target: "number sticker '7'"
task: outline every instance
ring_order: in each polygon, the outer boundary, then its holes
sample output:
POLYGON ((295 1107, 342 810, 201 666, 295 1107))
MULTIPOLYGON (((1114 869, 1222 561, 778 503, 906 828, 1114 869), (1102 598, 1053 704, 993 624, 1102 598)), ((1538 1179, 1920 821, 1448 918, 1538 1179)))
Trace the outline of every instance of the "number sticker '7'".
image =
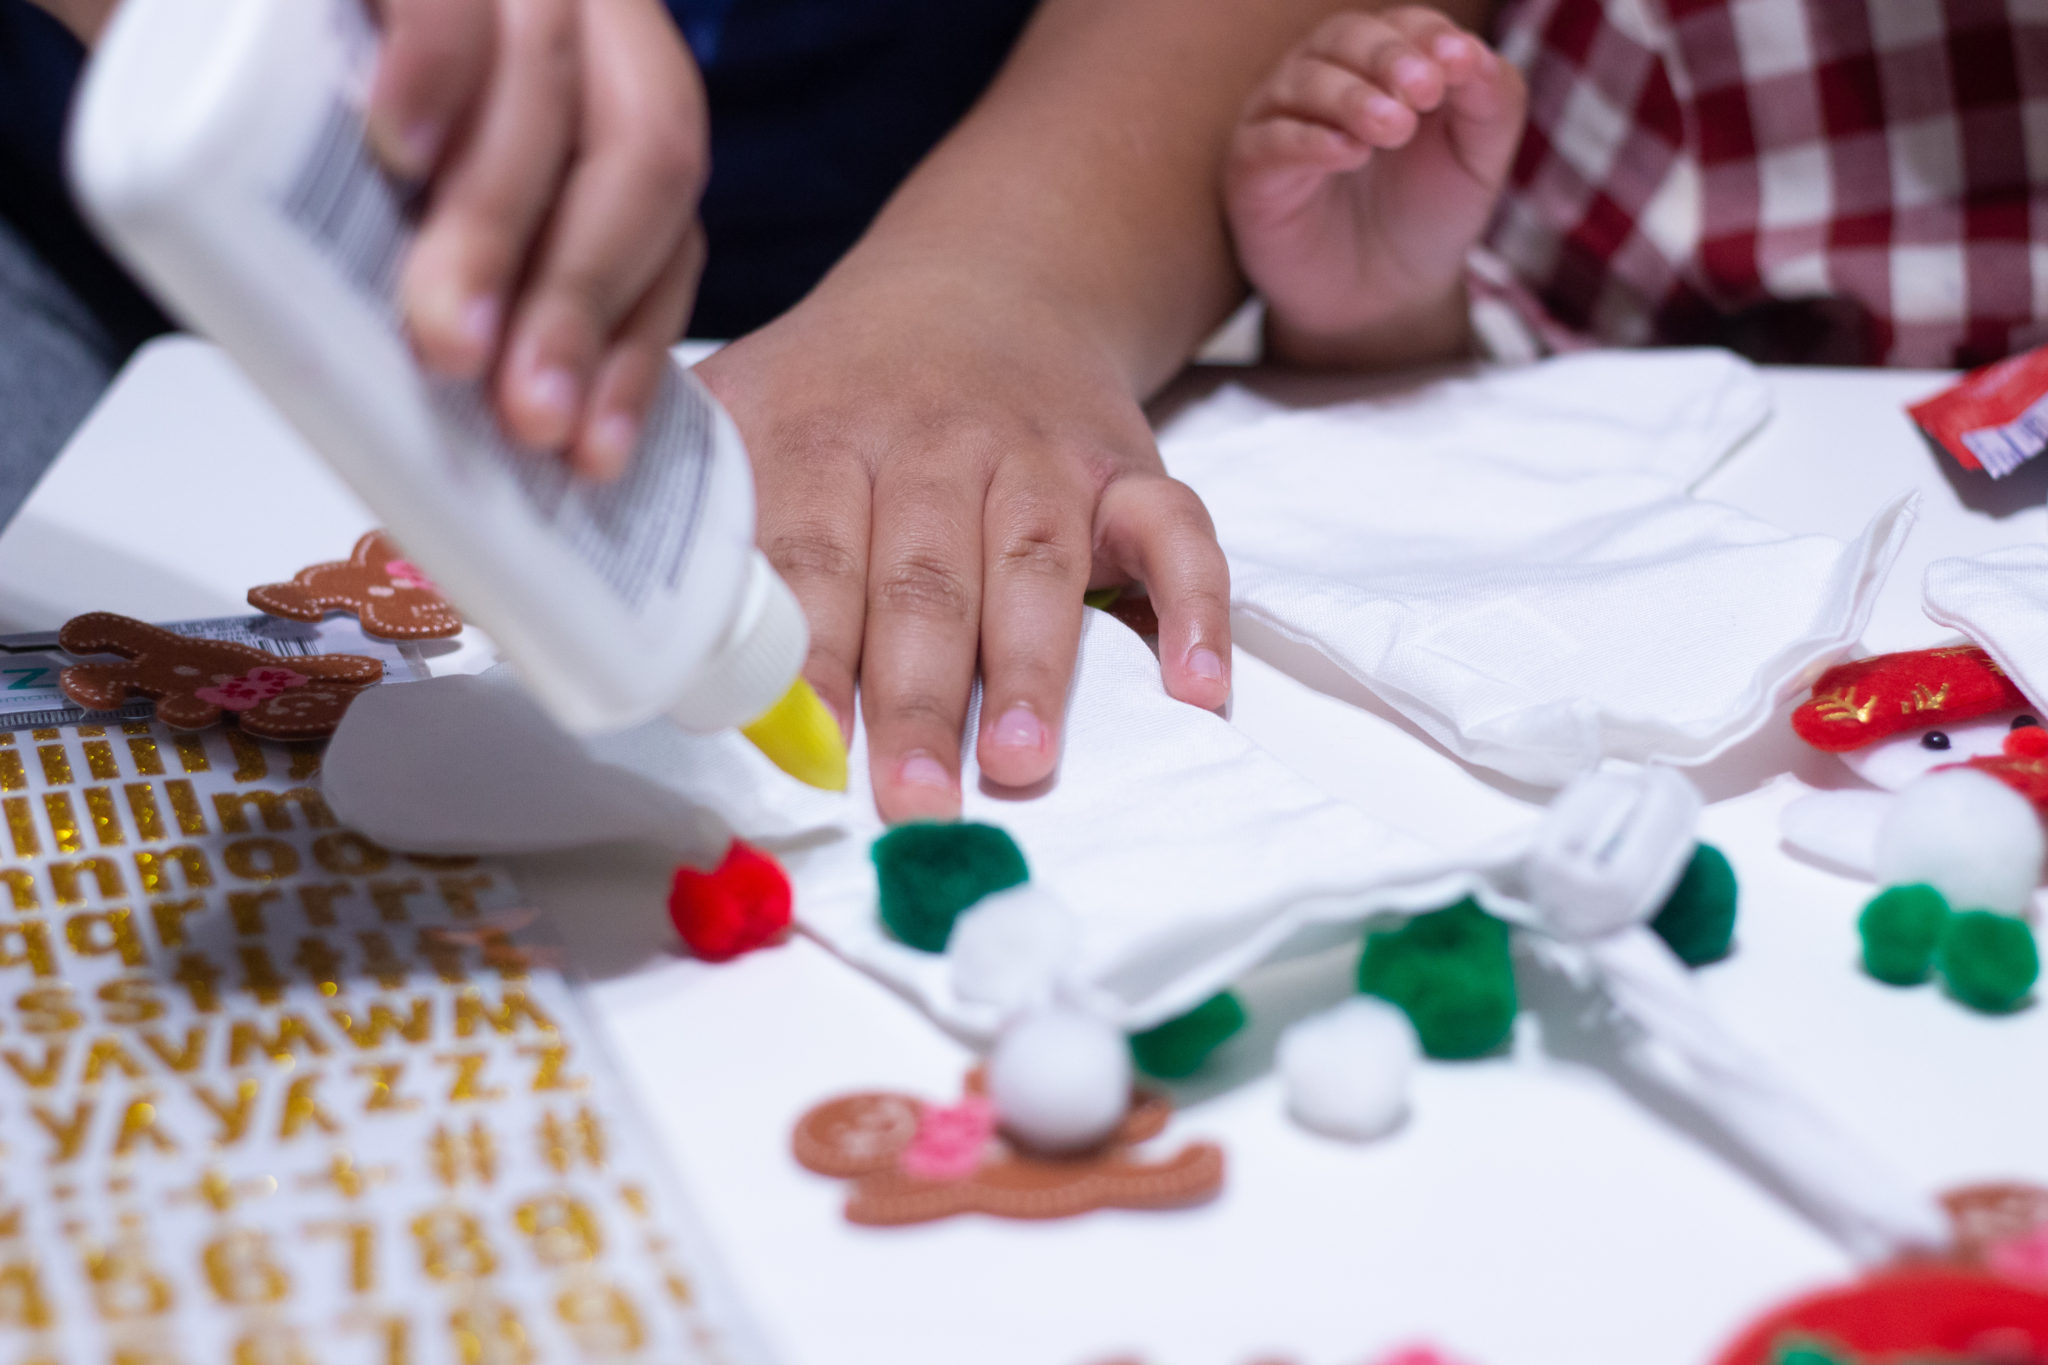
POLYGON ((46 667, 0 669, 0 676, 10 677, 16 679, 3 690, 15 691, 32 690, 45 685, 42 680, 53 670, 46 667))

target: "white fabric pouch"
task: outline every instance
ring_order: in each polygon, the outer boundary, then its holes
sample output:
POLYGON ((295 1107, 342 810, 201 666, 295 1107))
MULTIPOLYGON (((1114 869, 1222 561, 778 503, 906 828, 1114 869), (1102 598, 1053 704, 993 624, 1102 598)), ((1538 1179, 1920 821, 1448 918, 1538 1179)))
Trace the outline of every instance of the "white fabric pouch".
MULTIPOLYGON (((1058 781, 1044 794, 1023 800, 984 791, 969 757, 964 818, 997 824, 1014 836, 1038 879, 1074 910, 1083 934, 1077 974, 1104 1014, 1125 1028, 1143 1028, 1191 1008, 1303 931, 1330 925, 1345 934, 1374 913, 1439 908, 1483 887, 1482 869, 1516 863, 1529 847, 1522 832, 1480 848, 1436 849, 1320 792, 1220 718, 1167 696, 1152 652, 1123 624, 1088 611, 1058 781)), ((903 989, 943 1022, 971 1036, 987 1035, 1000 1021, 990 1009, 955 997, 945 959, 894 942, 879 923, 869 844, 885 830, 869 795, 863 733, 850 756, 854 790, 843 796, 815 792, 784 776, 737 736, 692 737, 664 721, 582 744, 559 733, 506 673, 439 679, 363 695, 331 743, 322 769, 326 796, 341 819, 375 840, 417 852, 519 852, 633 837, 663 843, 701 861, 714 857, 730 833, 774 850, 797 885, 800 923, 848 960, 903 989)))
POLYGON ((2033 544, 2010 547, 1972 558, 1945 558, 1931 563, 1923 576, 1923 607, 1935 622, 1954 628, 1987 651, 2028 699, 2046 705, 2048 697, 2048 545, 2033 544))
MULTIPOLYGON (((1131 631, 1098 612, 1087 613, 1062 779, 1046 796, 1018 802, 981 792, 969 767, 966 817, 1003 824, 1024 848, 1034 878, 1072 909, 1081 937, 1072 973, 1086 1007, 1125 1029, 1141 1029, 1181 1013, 1288 946, 1315 947, 1353 936, 1375 914, 1434 909, 1465 895, 1538 932, 1538 953, 1602 984, 1628 1043, 1623 1055, 1776 1173, 1815 1219, 1857 1257, 1877 1262, 1941 1237, 1940 1212, 1716 1025, 1683 969, 1640 920, 1650 903, 1584 937, 1578 915, 1529 901, 1530 852, 1560 845, 1555 821, 1532 809, 1529 825, 1485 846, 1438 851, 1316 791, 1217 717, 1166 697, 1153 656, 1131 631)), ((941 1022, 972 1038, 989 1038, 1004 1022, 997 1009, 956 995, 949 959, 895 943, 880 925, 868 846, 883 828, 866 793, 863 745, 852 754, 857 794, 836 798, 797 785, 735 737, 690 737, 663 720, 585 747, 559 733, 503 671, 372 690, 356 702, 328 749, 322 777, 331 806, 357 830, 416 852, 563 847, 613 836, 653 839, 712 858, 730 829, 775 849, 796 883, 799 922, 845 958, 905 992, 941 1022)), ((1613 834, 1637 803, 1622 811, 1558 811, 1565 824, 1613 834)), ((1688 827, 1651 820, 1650 841, 1683 847, 1688 827)))
POLYGON ((1905 500, 1886 508, 1854 542, 1789 534, 1734 509, 1693 497, 1689 490, 1769 416, 1769 393, 1751 366, 1721 351, 1588 353, 1446 380, 1357 402, 1296 411, 1232 386, 1177 418, 1161 436, 1168 469, 1204 497, 1232 566, 1235 611, 1321 653, 1460 758, 1537 785, 1558 786, 1604 759, 1703 764, 1758 729, 1781 703, 1855 643, 1911 519, 1905 500))

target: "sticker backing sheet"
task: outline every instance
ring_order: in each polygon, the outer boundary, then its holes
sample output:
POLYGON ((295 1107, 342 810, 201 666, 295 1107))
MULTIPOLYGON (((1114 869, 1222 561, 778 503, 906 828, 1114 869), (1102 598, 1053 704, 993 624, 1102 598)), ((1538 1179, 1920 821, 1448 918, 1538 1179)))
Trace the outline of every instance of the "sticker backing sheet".
POLYGON ((560 947, 501 867, 472 860, 401 857, 338 825, 317 792, 318 746, 260 743, 227 728, 195 733, 113 717, 0 731, 0 1228, 0 1363, 10 1365, 536 1365, 548 1361, 752 1362, 763 1358, 656 1160, 577 1000, 560 947))

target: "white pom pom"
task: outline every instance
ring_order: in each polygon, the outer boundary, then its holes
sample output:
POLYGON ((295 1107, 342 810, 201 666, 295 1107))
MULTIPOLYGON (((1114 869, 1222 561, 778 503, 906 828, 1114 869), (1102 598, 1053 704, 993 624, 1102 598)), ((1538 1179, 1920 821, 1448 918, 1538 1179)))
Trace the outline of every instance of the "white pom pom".
POLYGON ((1105 1022, 1070 1008, 1052 1008, 1028 1014, 1004 1031, 989 1056, 986 1069, 988 1095, 1003 1129, 1028 1148, 1053 1153, 1077 1151, 1099 1144, 1113 1134, 1128 1111, 1132 1086, 1131 1063, 1125 1036, 1105 1022))
POLYGON ((1035 882, 1029 882, 985 898, 957 919, 946 947, 954 991, 962 1000, 989 1005, 1006 1012, 1046 1002, 1079 949, 1080 923, 1065 905, 1035 882))
POLYGON ((1280 1037, 1276 1059, 1292 1116, 1308 1128, 1332 1136, 1361 1140, 1382 1136, 1396 1127, 1407 1112, 1410 1082, 1421 1051, 1413 1024, 1399 1008, 1376 997, 1360 996, 1334 1008, 1291 1025, 1280 1037))
POLYGON ((1988 774, 1964 767, 1929 773, 1900 790, 1878 831, 1875 877, 1884 886, 1923 883, 1936 887, 1956 910, 1982 909, 2017 915, 2027 909, 2042 873, 2044 852, 2048 850, 2039 816, 2023 796, 1988 774))

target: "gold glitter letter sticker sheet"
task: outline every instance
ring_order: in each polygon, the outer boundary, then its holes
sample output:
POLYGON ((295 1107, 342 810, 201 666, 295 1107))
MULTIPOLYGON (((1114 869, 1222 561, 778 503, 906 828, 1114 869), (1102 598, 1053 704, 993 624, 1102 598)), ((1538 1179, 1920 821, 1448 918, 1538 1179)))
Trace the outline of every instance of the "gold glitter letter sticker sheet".
POLYGON ((0 733, 0 738, 0 1365, 537 1365, 552 1361, 751 1362, 763 1359, 674 1201, 549 939, 502 868, 468 860, 402 858, 338 826, 317 793, 318 746, 259 743, 229 728, 195 733, 119 721, 0 733))

